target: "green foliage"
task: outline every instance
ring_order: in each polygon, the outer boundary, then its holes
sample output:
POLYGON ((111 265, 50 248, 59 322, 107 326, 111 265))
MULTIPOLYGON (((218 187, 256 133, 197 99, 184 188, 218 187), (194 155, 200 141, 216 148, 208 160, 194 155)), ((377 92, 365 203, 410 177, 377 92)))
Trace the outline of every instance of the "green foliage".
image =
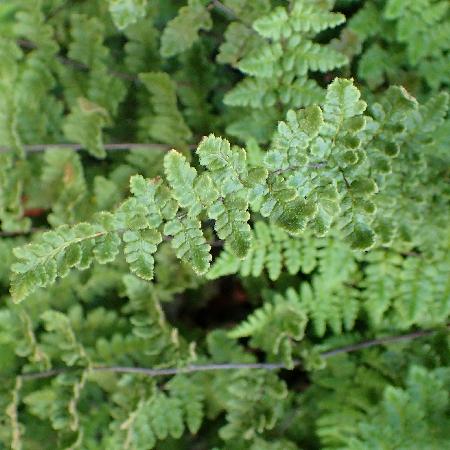
MULTIPOLYGON (((235 42, 238 29, 231 25, 226 35, 227 41, 222 46, 219 61, 232 64, 247 76, 225 95, 224 101, 227 105, 244 108, 238 120, 229 125, 228 132, 241 138, 253 137, 243 125, 247 125, 249 114, 252 121, 262 114, 270 115, 273 121, 281 118, 280 114, 290 108, 297 108, 320 102, 323 98, 323 91, 314 80, 308 78, 308 71, 325 72, 348 64, 346 57, 328 46, 314 42, 313 38, 319 32, 329 28, 334 28, 346 20, 342 14, 329 12, 331 5, 326 2, 317 3, 310 1, 294 1, 288 11, 285 7, 279 6, 266 13, 262 10, 262 14, 252 24, 253 30, 259 35, 256 39, 252 33, 242 33, 240 39, 244 39, 246 53, 242 52, 242 41, 235 42)), ((271 136, 265 134, 265 141, 271 136)))
POLYGON ((261 220, 254 223, 253 237, 251 241, 252 245, 245 259, 240 259, 228 250, 227 244, 216 260, 208 274, 208 278, 215 279, 227 275, 238 273, 244 277, 250 276, 259 277, 265 270, 272 281, 278 279, 284 268, 290 275, 296 275, 301 269, 303 273, 309 273, 316 267, 317 242, 314 238, 297 240, 275 225, 266 223, 261 220))
POLYGON ((161 37, 161 53, 163 57, 170 57, 181 53, 189 49, 195 42, 198 38, 198 34, 200 30, 210 30, 212 26, 211 16, 205 6, 207 2, 203 0, 188 0, 188 4, 180 9, 177 16, 169 22, 167 24, 161 37))
POLYGON ((316 372, 313 376, 314 388, 306 394, 304 401, 308 403, 313 402, 316 406, 301 418, 306 422, 312 421, 317 428, 317 435, 323 447, 332 448, 378 448, 382 446, 389 448, 440 448, 448 438, 447 413, 448 405, 446 392, 448 380, 448 370, 446 366, 448 361, 447 337, 443 337, 444 348, 439 346, 439 339, 422 348, 401 347, 396 349, 370 350, 365 355, 351 357, 347 355, 342 355, 331 361, 323 371, 316 372), (429 352, 426 364, 423 352, 429 352), (337 410, 335 404, 341 405, 337 410))
POLYGON ((119 29, 123 29, 136 22, 141 18, 145 16, 146 10, 147 0, 109 0, 109 9, 115 24, 119 29))
POLYGON ((0 11, 0 449, 201 449, 246 450, 347 449, 447 449, 448 435, 449 342, 448 327, 450 308, 448 102, 449 6, 444 0, 189 0, 185 1, 141 0, 3 0, 0 11))
POLYGON ((292 351, 292 341, 299 341, 303 340, 306 323, 306 317, 303 311, 302 305, 299 304, 297 299, 288 298, 287 300, 279 297, 274 299, 273 303, 266 302, 262 308, 257 310, 244 322, 230 332, 229 336, 233 338, 252 337, 250 344, 253 346, 264 350, 270 354, 279 355, 286 363, 288 367, 293 368, 292 351))
POLYGON ((164 73, 144 73, 139 77, 152 96, 151 102, 153 109, 153 113, 149 116, 142 117, 140 126, 146 129, 147 136, 162 142, 171 143, 181 149, 185 147, 187 142, 191 137, 191 133, 177 107, 177 98, 174 84, 168 75, 164 73))
POLYGON ((102 217, 105 225, 93 225, 86 223, 81 223, 71 228, 65 225, 49 232, 43 233, 38 243, 31 243, 24 247, 15 249, 15 255, 18 260, 14 267, 15 276, 11 293, 16 300, 21 300, 37 287, 46 287, 53 283, 57 277, 66 277, 73 266, 82 269, 86 269, 91 265, 94 257, 100 263, 110 262, 117 254, 120 241, 115 230, 110 231, 112 217, 106 215, 102 217))
POLYGON ((447 394, 448 378, 448 370, 427 371, 424 367, 412 366, 408 375, 406 389, 389 386, 384 390, 382 403, 375 408, 373 419, 366 423, 361 423, 359 433, 361 437, 350 441, 350 448, 364 448, 368 445, 375 448, 380 445, 380 430, 383 430, 383 439, 387 437, 391 448, 422 448, 426 445, 430 448, 440 448, 448 442, 448 413, 448 398, 447 394), (421 425, 417 430, 417 424, 421 425))
POLYGON ((73 223, 79 218, 82 213, 82 203, 86 196, 87 192, 87 187, 82 164, 79 155, 71 151, 59 150, 45 152, 44 163, 40 179, 40 183, 48 189, 48 196, 47 203, 52 212, 48 215, 47 220, 54 226, 61 225, 67 223, 73 223))
MULTIPOLYGON (((375 245, 378 228, 380 243, 388 243, 383 226, 388 219, 392 233, 396 228, 410 235, 403 221, 396 222, 393 215, 404 212, 402 202, 390 209, 387 204, 394 175, 384 181, 383 177, 388 160, 367 154, 371 144, 385 151, 399 166, 398 148, 410 132, 416 144, 410 153, 415 152, 435 129, 435 125, 424 127, 420 135, 413 127, 420 117, 425 124, 430 107, 418 109, 416 101, 402 89, 393 89, 385 104, 374 105, 373 116, 361 116, 366 107, 352 81, 337 79, 329 86, 323 107, 312 106, 298 112, 288 111, 286 122, 280 122, 271 147, 260 165, 248 165, 245 150, 212 135, 203 139, 196 152, 205 171, 199 176, 183 155, 173 151, 164 156, 164 165, 168 186, 161 180, 145 180, 141 177, 131 177, 131 197, 122 204, 114 214, 99 216, 98 224, 77 226, 74 230, 62 228, 55 242, 47 246, 52 232, 43 235, 42 257, 36 259, 39 244, 34 244, 29 251, 35 256, 21 255, 29 263, 15 266, 12 271, 21 275, 13 279, 12 288, 16 299, 22 299, 32 287, 49 285, 58 276, 64 276, 71 267, 88 268, 89 262, 78 263, 84 256, 78 242, 88 240, 90 251, 102 263, 113 260, 117 253, 121 234, 126 244, 124 250, 132 271, 148 279, 153 277, 154 254, 162 238, 161 233, 171 238, 177 257, 187 261, 199 275, 208 271, 211 257, 201 223, 203 213, 215 221, 214 228, 219 238, 227 242, 232 253, 239 258, 246 258, 251 246, 251 238, 249 206, 291 234, 296 235, 308 228, 320 237, 325 235, 334 223, 353 249, 365 250, 375 245), (402 131, 387 131, 382 138, 373 134, 388 123, 402 131), (58 263, 52 259, 66 259, 65 252, 74 253, 58 272, 58 263), (377 203, 381 205, 387 218, 377 215, 377 203), (383 182, 386 191, 375 196, 383 182), (90 228, 80 232, 79 227, 90 228)), ((280 270, 279 251, 270 253, 271 278, 276 279, 280 270)), ((257 276, 264 263, 264 250, 260 250, 255 264, 250 264, 251 256, 247 258, 247 266, 257 276)), ((446 96, 437 102, 437 123, 447 106, 446 96)), ((423 173, 423 162, 418 154, 416 166, 417 173, 423 173)), ((408 209, 408 196, 415 198, 415 193, 408 194, 405 181, 405 204, 408 209)), ((225 256, 227 265, 232 263, 231 273, 237 270, 236 264, 225 256)), ((414 205, 416 217, 421 212, 414 205)), ((403 178, 400 166, 397 177, 403 178)))
POLYGON ((220 433, 221 437, 226 440, 238 437, 242 437, 246 440, 252 439, 256 434, 273 428, 277 420, 282 415, 282 404, 281 400, 287 396, 285 384, 273 374, 261 371, 250 374, 238 373, 231 377, 227 394, 228 398, 224 401, 227 409, 226 425, 220 429, 220 433))
POLYGON ((354 33, 359 43, 359 49, 364 44, 365 50, 359 62, 358 74, 372 89, 380 86, 387 80, 391 83, 398 83, 407 84, 412 90, 420 92, 424 84, 436 90, 448 83, 448 59, 444 55, 448 52, 449 20, 448 4, 444 1, 420 0, 412 3, 404 0, 388 0, 386 1, 369 1, 349 20, 349 30, 354 33), (387 61, 395 62, 387 65, 387 61))
POLYGON ((77 105, 68 117, 64 126, 64 131, 67 138, 80 144, 85 148, 94 156, 98 158, 104 158, 106 153, 103 147, 102 136, 102 129, 106 124, 108 117, 107 112, 102 108, 80 97, 77 105))

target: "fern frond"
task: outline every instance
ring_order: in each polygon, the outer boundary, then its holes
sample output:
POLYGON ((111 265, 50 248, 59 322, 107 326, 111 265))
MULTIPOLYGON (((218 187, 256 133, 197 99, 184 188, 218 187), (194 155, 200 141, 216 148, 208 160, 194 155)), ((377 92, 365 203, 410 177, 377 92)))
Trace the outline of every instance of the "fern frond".
POLYGON ((171 397, 178 399, 183 411, 183 419, 186 423, 189 430, 192 434, 196 434, 202 424, 204 416, 203 406, 204 400, 204 393, 200 385, 196 383, 194 379, 181 375, 177 375, 168 382, 168 387, 171 397))
MULTIPOLYGON (((326 72, 346 65, 348 61, 346 56, 329 46, 313 42, 313 35, 326 29, 335 27, 344 22, 345 18, 342 14, 330 12, 330 5, 326 3, 320 4, 301 0, 293 2, 289 10, 279 5, 267 13, 263 13, 253 22, 252 27, 257 33, 258 39, 249 34, 244 39, 243 44, 239 45, 233 41, 233 34, 237 28, 229 28, 228 42, 222 48, 230 53, 228 61, 248 76, 234 86, 225 96, 224 101, 229 105, 249 108, 270 108, 277 115, 282 109, 275 106, 281 103, 288 108, 306 106, 322 100, 323 91, 315 82, 307 77, 309 71, 326 72)), ((228 132, 233 132, 236 123, 232 123, 228 128, 228 132)))
POLYGON ((261 41, 255 33, 245 25, 238 22, 232 22, 228 27, 224 34, 225 40, 221 45, 216 60, 222 64, 229 64, 235 67, 242 58, 257 48, 261 41))
POLYGON ((214 202, 217 198, 219 194, 216 190, 209 175, 205 174, 198 178, 196 169, 190 166, 185 157, 173 149, 164 159, 166 177, 173 190, 173 195, 181 207, 188 209, 188 215, 194 217, 199 215, 203 209, 214 202))
POLYGON ((391 443, 392 447, 421 448, 423 445, 438 448, 448 442, 448 419, 445 412, 448 408, 448 397, 446 393, 444 376, 448 376, 448 371, 444 369, 443 374, 436 370, 432 371, 413 365, 409 371, 406 388, 387 386, 384 392, 382 401, 375 409, 371 415, 365 422, 360 424, 354 436, 350 441, 349 449, 361 449, 369 445, 379 445, 380 435, 378 431, 382 428, 384 432, 383 439, 387 437, 391 443), (418 429, 415 424, 420 416, 422 425, 418 429), (393 423, 399 424, 393 427, 393 423))
MULTIPOLYGON (((16 254, 22 262, 13 266, 13 296, 19 300, 38 286, 49 286, 59 276, 65 276, 71 267, 87 268, 93 258, 102 263, 112 261, 118 253, 121 233, 129 231, 126 251, 133 270, 150 279, 153 269, 153 258, 163 234, 172 238, 171 243, 179 258, 188 262, 199 275, 209 271, 211 255, 202 227, 205 216, 215 221, 214 226, 217 235, 238 258, 245 258, 251 248, 250 208, 290 234, 297 235, 308 229, 320 237, 328 233, 333 224, 355 250, 366 250, 375 245, 377 236, 382 243, 388 243, 398 230, 405 241, 410 240, 411 227, 418 219, 406 220, 407 215, 417 216, 417 187, 402 171, 403 161, 414 155, 414 170, 421 175, 427 168, 426 154, 418 149, 427 148, 431 134, 442 123, 447 107, 447 96, 439 96, 428 105, 420 109, 416 100, 401 88, 393 88, 370 110, 371 116, 363 116, 367 104, 360 99, 360 93, 351 80, 337 79, 328 87, 323 106, 311 106, 296 112, 289 110, 285 123, 280 121, 270 149, 261 161, 252 167, 245 150, 213 135, 204 138, 196 149, 200 164, 206 169, 200 176, 181 154, 173 151, 165 155, 164 164, 168 185, 161 179, 146 180, 139 175, 130 179, 131 196, 113 214, 98 216, 91 225, 83 224, 44 234, 39 243, 33 244, 26 251, 18 249, 16 254), (404 201, 394 204, 389 200, 397 188, 399 179, 403 180, 404 201), (423 119, 427 125, 419 132, 416 124, 423 119), (383 215, 379 214, 377 207, 382 209, 383 215), (401 147, 405 152, 398 155, 401 147), (86 251, 82 252, 81 241, 86 251)), ((284 238, 276 239, 272 251, 266 251, 268 239, 241 265, 228 255, 222 269, 219 264, 210 277, 222 273, 236 272, 241 266, 243 275, 259 274, 266 265, 272 279, 276 279, 282 267, 281 242, 284 238)), ((296 252, 292 249, 290 259, 295 262, 296 252)), ((293 261, 291 272, 299 266, 293 261)))
POLYGON ((132 275, 126 275, 123 279, 125 289, 125 293, 129 300, 130 304, 132 330, 133 334, 139 341, 139 346, 143 347, 142 353, 138 355, 130 355, 142 363, 152 367, 166 367, 181 366, 192 361, 196 357, 193 346, 187 344, 183 338, 178 334, 178 330, 172 327, 166 320, 160 304, 158 300, 152 293, 151 285, 148 283, 132 275))
POLYGON ((281 414, 281 409, 280 400, 286 397, 287 393, 285 384, 272 373, 261 371, 250 374, 242 373, 237 373, 233 375, 228 388, 228 398, 226 402, 227 410, 226 419, 228 423, 218 431, 225 441, 242 435, 245 440, 249 440, 261 433, 274 427, 281 414))
POLYGON ((79 98, 77 106, 72 110, 70 115, 66 119, 64 126, 64 133, 69 140, 79 143, 85 148, 94 156, 98 158, 106 158, 106 152, 103 146, 102 130, 107 123, 109 117, 107 111, 99 106, 83 98, 79 98))
POLYGON ((22 385, 22 381, 20 377, 17 377, 15 383, 14 387, 11 394, 11 401, 8 405, 5 411, 9 419, 10 423, 10 432, 11 436, 10 440, 11 448, 13 450, 21 450, 23 447, 21 432, 21 425, 18 418, 18 409, 20 401, 20 396, 22 385))
POLYGON ((182 115, 178 109, 176 90, 174 84, 168 73, 158 72, 148 73, 140 74, 140 79, 148 91, 151 95, 151 104, 154 112, 148 116, 141 119, 141 126, 146 128, 145 133, 157 141, 167 143, 175 146, 183 150, 191 137, 191 132, 186 124, 182 115))
POLYGON ((115 24, 119 29, 123 29, 136 22, 145 16, 147 4, 147 0, 109 0, 109 10, 115 24))
POLYGON ((274 298, 273 303, 266 302, 262 308, 258 309, 252 314, 245 321, 228 333, 231 338, 251 337, 250 344, 269 353, 280 357, 286 363, 288 367, 293 367, 292 350, 293 341, 299 341, 303 338, 307 320, 306 314, 302 309, 300 302, 295 302, 292 298, 284 299, 280 296, 274 298))
POLYGON ((161 54, 165 57, 171 57, 183 52, 190 48, 197 41, 199 31, 203 30, 208 31, 212 26, 211 18, 208 10, 201 0, 188 0, 188 4, 180 9, 177 16, 168 23, 162 35, 161 42, 161 54))
POLYGON ((178 258, 187 260, 198 274, 203 274, 208 270, 210 262, 212 258, 210 254, 210 246, 207 242, 202 230, 200 221, 193 219, 186 218, 182 219, 175 218, 166 224, 164 228, 164 233, 169 236, 173 237, 171 243, 176 252, 178 258))
POLYGON ((106 237, 110 232, 104 227, 100 225, 93 225, 86 223, 81 223, 71 228, 65 225, 41 235, 39 243, 31 243, 24 247, 15 249, 14 253, 18 260, 12 267, 13 273, 11 293, 15 301, 20 301, 32 292, 38 287, 46 287, 54 283, 56 277, 65 277, 73 267, 83 270, 90 266, 94 258, 103 263, 111 260, 117 253, 118 242, 115 233, 111 232, 114 237, 103 242, 99 239, 106 237))
POLYGON ((261 276, 264 270, 272 281, 278 279, 284 268, 292 275, 296 275, 300 270, 305 273, 309 273, 317 266, 317 249, 320 245, 320 241, 312 237, 306 237, 302 239, 293 237, 275 225, 257 221, 254 225, 252 243, 249 251, 245 259, 240 259, 228 250, 228 243, 215 261, 207 276, 210 280, 231 274, 238 273, 244 277, 250 276, 255 277, 261 276))
POLYGON ((87 192, 87 188, 83 169, 79 155, 69 150, 65 151, 55 150, 57 151, 46 151, 44 158, 44 165, 41 177, 41 181, 44 186, 48 186, 49 192, 47 201, 51 204, 52 212, 48 217, 49 222, 54 226, 58 226, 67 223, 74 223, 77 210, 85 197, 87 192))
POLYGON ((124 252, 126 260, 129 263, 131 271, 141 278, 148 280, 153 279, 154 258, 153 255, 157 250, 157 245, 162 241, 162 237, 159 232, 152 230, 139 230, 135 231, 128 231, 123 234, 123 240, 125 243, 124 252))

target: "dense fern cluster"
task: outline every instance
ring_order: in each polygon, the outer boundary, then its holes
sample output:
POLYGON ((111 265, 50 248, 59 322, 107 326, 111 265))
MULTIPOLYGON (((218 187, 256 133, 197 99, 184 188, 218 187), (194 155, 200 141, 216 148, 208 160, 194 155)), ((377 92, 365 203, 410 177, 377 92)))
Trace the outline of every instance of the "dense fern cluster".
POLYGON ((437 0, 76 0, 4 0, 0 6, 0 438, 0 449, 186 449, 245 450, 446 448, 450 437, 448 390, 450 386, 448 324, 450 311, 449 188, 448 54, 450 38, 448 2, 437 0))

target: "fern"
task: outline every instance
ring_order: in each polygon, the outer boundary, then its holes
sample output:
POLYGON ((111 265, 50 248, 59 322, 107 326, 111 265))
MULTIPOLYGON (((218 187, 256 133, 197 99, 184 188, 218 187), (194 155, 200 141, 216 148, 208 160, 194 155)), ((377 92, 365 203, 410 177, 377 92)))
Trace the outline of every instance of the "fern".
POLYGON ((309 274, 317 265, 317 248, 321 241, 311 237, 303 239, 296 239, 278 227, 258 220, 254 225, 252 245, 247 255, 243 260, 237 257, 226 247, 215 261, 207 276, 211 279, 216 279, 223 276, 238 273, 244 277, 250 276, 259 277, 266 270, 271 281, 278 279, 284 269, 291 275, 297 274, 301 269, 303 273, 309 274))
MULTIPOLYGON (((112 59, 109 49, 105 44, 106 32, 104 24, 94 17, 81 14, 71 16, 71 35, 72 39, 69 45, 68 56, 74 60, 75 64, 81 63, 87 72, 81 77, 71 71, 64 65, 57 66, 57 70, 66 88, 66 97, 73 109, 80 98, 84 98, 96 105, 106 110, 106 114, 112 116, 116 115, 119 105, 123 99, 126 92, 123 81, 109 73, 108 65, 112 63, 112 59)), ((81 127, 78 132, 83 137, 81 127)), ((66 136, 71 140, 76 137, 66 136)), ((77 141, 84 145, 85 141, 77 141)), ((82 105, 81 109, 86 110, 82 105)), ((87 108, 89 112, 92 108, 87 108)))
MULTIPOLYGON (((355 271, 356 267, 350 248, 330 242, 326 248, 318 250, 318 273, 314 273, 311 283, 305 282, 300 285, 299 293, 290 287, 284 297, 278 294, 274 296, 273 302, 265 304, 261 309, 256 310, 255 315, 250 317, 249 322, 245 323, 232 333, 233 336, 253 336, 254 332, 268 339, 268 343, 256 344, 266 350, 268 344, 274 348, 279 348, 278 339, 282 340, 285 333, 293 339, 301 339, 303 329, 307 320, 313 322, 315 331, 319 336, 323 336, 328 325, 332 328, 335 334, 340 334, 344 329, 351 330, 360 311, 358 291, 351 287, 351 281, 356 275, 355 271), (271 332, 276 334, 277 338, 269 337, 271 332), (339 263, 339 270, 334 269, 339 263), (291 327, 290 322, 291 317, 293 322, 291 327), (278 327, 273 323, 279 322, 278 327)), ((288 339, 285 351, 293 352, 288 339)), ((289 361, 293 360, 289 355, 289 361)))
POLYGON ((145 16, 146 10, 147 0, 111 0, 109 3, 109 9, 113 19, 116 25, 119 29, 123 29, 136 22, 141 18, 145 16))
POLYGON ((249 316, 246 322, 242 323, 230 332, 229 336, 233 338, 251 337, 251 346, 265 350, 270 354, 279 355, 285 361, 288 366, 293 367, 292 352, 292 342, 302 340, 307 319, 299 302, 290 298, 286 300, 279 298, 275 298, 273 303, 267 303, 260 309, 256 310, 254 314, 249 316))
POLYGON ((448 443, 448 433, 444 430, 448 429, 445 424, 446 411, 448 410, 448 400, 445 394, 448 377, 446 371, 428 371, 422 367, 412 366, 408 375, 407 384, 405 389, 389 386, 385 389, 382 402, 375 410, 372 420, 360 424, 357 437, 350 440, 349 447, 353 449, 364 448, 368 445, 378 445, 380 437, 377 431, 382 428, 389 437, 391 448, 403 447, 408 448, 420 448, 424 445, 438 448, 448 443), (420 416, 422 425, 418 430, 416 427, 420 416), (397 422, 397 426, 392 425, 397 422))
POLYGON ((164 73, 149 73, 141 74, 140 78, 145 86, 152 96, 151 102, 153 107, 154 113, 150 118, 145 117, 140 126, 147 126, 147 122, 150 120, 149 130, 145 132, 152 138, 162 142, 172 143, 181 149, 185 148, 187 141, 191 138, 191 133, 177 107, 177 99, 174 84, 168 75, 164 73), (170 137, 170 141, 166 140, 170 137))
POLYGON ((232 383, 228 390, 229 397, 226 402, 229 409, 227 416, 227 424, 221 428, 220 433, 221 437, 226 440, 239 436, 247 440, 267 429, 272 429, 281 414, 281 409, 279 401, 287 395, 284 383, 271 373, 258 372, 249 377, 239 373, 232 377, 232 383), (251 419, 252 416, 257 420, 251 419))
POLYGON ((209 13, 205 6, 207 2, 200 0, 188 0, 188 4, 180 9, 177 16, 168 23, 162 35, 161 50, 162 56, 167 57, 174 56, 190 48, 198 38, 198 32, 201 30, 209 30, 212 25, 209 13))
MULTIPOLYGON (((325 235, 334 221, 354 249, 366 249, 375 245, 376 227, 372 228, 376 210, 373 198, 379 189, 372 170, 386 171, 377 158, 373 163, 361 148, 363 132, 369 120, 361 115, 366 107, 357 89, 348 80, 337 80, 330 85, 323 108, 315 107, 288 113, 287 122, 280 122, 271 148, 267 153, 261 166, 248 167, 245 150, 230 146, 227 141, 211 135, 202 141, 197 150, 200 163, 207 170, 200 176, 181 155, 171 151, 165 158, 165 171, 170 187, 159 180, 146 181, 141 177, 131 177, 132 197, 124 202, 114 214, 100 216, 94 225, 78 225, 73 229, 63 228, 59 231, 43 235, 44 247, 34 244, 23 254, 17 254, 27 264, 15 265, 14 270, 18 275, 13 280, 13 294, 20 301, 35 285, 48 286, 59 276, 64 276, 71 267, 87 268, 93 256, 103 264, 115 258, 120 242, 119 234, 129 230, 135 233, 125 233, 125 251, 134 271, 151 279, 153 268, 153 255, 161 239, 160 232, 170 237, 178 258, 187 260, 199 275, 208 271, 211 255, 201 225, 200 214, 204 211, 214 222, 218 237, 229 242, 230 248, 237 257, 245 257, 251 247, 248 205, 290 233, 297 234, 309 227, 319 236, 325 235), (83 255, 80 242, 84 242, 89 255, 83 255), (144 235, 139 230, 152 231, 144 235), (64 254, 69 253, 67 263, 64 254)), ((372 136, 374 126, 370 127, 364 139, 373 141, 392 157, 397 155, 410 114, 411 104, 413 115, 417 113, 417 103, 402 90, 396 90, 389 102, 396 102, 399 110, 394 113, 392 103, 386 103, 388 118, 378 108, 375 113, 384 123, 390 120, 402 131, 389 134, 379 143, 372 136)), ((387 183, 385 197, 381 194, 378 201, 385 204, 390 187, 387 183)), ((384 240, 383 229, 375 222, 384 240)), ((272 260, 274 275, 277 261, 272 260)), ((421 173, 422 167, 417 163, 417 170, 421 173)), ((423 137, 417 136, 419 146, 423 137)), ((423 132, 432 133, 434 127, 423 132)))
POLYGON ((43 233, 40 243, 34 243, 15 251, 18 261, 14 268, 16 274, 13 283, 12 295, 19 299, 25 296, 38 286, 45 287, 53 283, 57 276, 62 277, 67 276, 71 268, 76 266, 81 269, 89 267, 94 257, 104 263, 116 255, 118 242, 115 233, 108 237, 108 231, 102 226, 81 223, 72 228, 63 225, 58 230, 43 233), (103 242, 95 243, 95 238, 103 238, 103 242))
POLYGON ((179 399, 183 409, 183 417, 190 432, 193 434, 197 433, 202 423, 204 414, 203 408, 204 396, 200 386, 194 383, 189 378, 179 375, 170 380, 168 388, 173 397, 179 399))
POLYGON ((0 136, 3 143, 13 151, 9 154, 0 154, 0 218, 2 222, 2 228, 6 230, 26 230, 30 225, 28 220, 22 218, 23 208, 20 201, 20 197, 23 191, 24 166, 20 163, 24 158, 24 153, 19 133, 17 120, 18 116, 18 95, 14 92, 13 88, 18 78, 18 61, 23 55, 15 43, 7 39, 1 39, 0 52, 5 62, 1 79, 2 96, 0 98, 0 116, 1 120, 0 131, 0 136))
POLYGON ((7 416, 10 422, 10 430, 11 438, 10 436, 11 448, 14 450, 20 450, 22 445, 21 440, 20 423, 18 420, 18 411, 17 411, 20 399, 20 393, 22 385, 21 379, 17 377, 15 384, 13 391, 12 389, 11 402, 7 406, 5 410, 7 416))
POLYGON ((174 364, 181 365, 195 358, 195 354, 193 346, 189 346, 184 340, 179 337, 177 330, 173 328, 166 322, 160 305, 157 299, 153 298, 149 303, 148 299, 151 292, 147 284, 133 276, 129 275, 124 278, 125 292, 130 300, 130 307, 133 314, 130 320, 133 326, 133 334, 146 344, 141 356, 149 364, 157 366, 170 366, 174 364))
POLYGON ((436 90, 448 82, 445 59, 440 56, 448 50, 448 29, 449 25, 448 8, 445 2, 437 1, 421 0, 411 5, 407 2, 394 0, 383 2, 368 2, 349 20, 349 28, 356 33, 361 43, 367 43, 366 50, 360 60, 358 72, 359 76, 366 81, 371 88, 381 86, 386 79, 393 83, 407 82, 419 90, 425 84, 436 90), (405 63, 416 71, 412 81, 404 69, 405 63), (417 34, 410 30, 422 30, 426 38, 421 40, 417 39, 417 34), (386 66, 387 59, 395 63, 386 66), (381 62, 379 67, 374 66, 376 61, 381 62))
MULTIPOLYGON (((296 1, 290 10, 280 6, 268 13, 259 17, 253 22, 252 27, 262 38, 256 39, 251 35, 244 37, 247 52, 241 56, 238 52, 242 52, 242 43, 238 46, 232 42, 233 28, 229 28, 229 42, 223 45, 219 61, 234 63, 239 70, 249 76, 237 84, 225 97, 225 102, 231 106, 262 109, 267 108, 274 108, 277 103, 288 109, 317 103, 323 99, 322 89, 312 80, 306 78, 308 71, 327 71, 347 64, 345 56, 326 46, 313 42, 314 34, 327 28, 333 28, 345 20, 343 15, 329 12, 327 6, 321 4, 318 9, 309 1, 296 1), (222 56, 224 51, 231 53, 230 56, 222 56)), ((241 137, 251 137, 243 131, 235 132, 235 124, 230 124, 228 131, 241 137)))
POLYGON ((44 165, 40 179, 43 185, 49 187, 48 202, 52 209, 52 213, 48 215, 48 220, 53 226, 57 226, 75 222, 75 217, 78 216, 81 205, 87 194, 87 188, 83 168, 79 156, 71 151, 65 151, 57 150, 47 152, 45 156, 44 165))
POLYGON ((64 128, 64 132, 68 139, 79 143, 88 150, 93 155, 99 158, 104 158, 106 155, 103 145, 102 132, 103 127, 107 124, 108 116, 106 111, 97 105, 90 102, 80 97, 78 104, 67 118, 64 128))
POLYGON ((60 0, 8 0, 0 3, 0 380, 0 448, 110 449, 195 448, 249 450, 368 448, 446 448, 447 442, 450 284, 448 278, 448 166, 448 4, 442 0, 290 0, 189 0, 185 1, 109 0, 66 2, 60 0))

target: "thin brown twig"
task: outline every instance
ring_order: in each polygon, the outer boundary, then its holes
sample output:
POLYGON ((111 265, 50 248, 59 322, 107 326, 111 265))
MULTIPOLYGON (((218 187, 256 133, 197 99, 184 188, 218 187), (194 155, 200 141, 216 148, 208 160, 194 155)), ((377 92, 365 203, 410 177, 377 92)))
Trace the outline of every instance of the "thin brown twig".
MULTIPOLYGON (((440 330, 419 330, 408 334, 393 336, 387 336, 387 337, 370 340, 336 349, 327 351, 322 353, 322 357, 326 358, 337 355, 343 353, 348 353, 357 351, 368 348, 385 344, 389 344, 403 341, 415 339, 433 334, 440 330)), ((445 327, 450 328, 450 324, 445 327)))
MULTIPOLYGON (((185 367, 181 367, 160 369, 137 367, 107 366, 96 366, 86 369, 98 372, 129 373, 145 375, 150 377, 163 376, 210 371, 256 369, 271 370, 290 369, 285 363, 226 363, 222 364, 215 364, 189 365, 185 367)), ((439 329, 433 329, 429 330, 420 330, 406 334, 384 337, 342 347, 320 353, 324 360, 342 353, 349 353, 376 346, 397 343, 403 341, 415 339, 431 335, 439 331, 439 329)), ((84 370, 79 368, 69 368, 52 369, 47 371, 31 373, 20 375, 23 380, 33 380, 47 378, 63 373, 73 371, 84 370)), ((294 367, 299 367, 301 364, 301 360, 293 360, 294 367)), ((447 330, 450 324, 446 325, 447 330)))
POLYGON ((230 8, 226 6, 221 2, 218 0, 212 0, 212 1, 208 7, 208 9, 214 9, 214 8, 221 12, 226 16, 231 19, 235 19, 236 15, 234 11, 230 8))
MULTIPOLYGON (((104 149, 107 151, 113 151, 128 150, 141 149, 162 150, 167 151, 173 148, 172 146, 166 144, 156 143, 111 143, 109 144, 104 144, 104 149)), ((82 144, 66 143, 62 144, 40 144, 24 145, 24 150, 28 153, 39 152, 47 150, 62 150, 69 149, 75 151, 80 151, 86 149, 82 144)), ((6 153, 11 151, 11 149, 4 146, 0 146, 0 153, 6 153)), ((196 145, 189 145, 188 149, 195 149, 196 145)))

